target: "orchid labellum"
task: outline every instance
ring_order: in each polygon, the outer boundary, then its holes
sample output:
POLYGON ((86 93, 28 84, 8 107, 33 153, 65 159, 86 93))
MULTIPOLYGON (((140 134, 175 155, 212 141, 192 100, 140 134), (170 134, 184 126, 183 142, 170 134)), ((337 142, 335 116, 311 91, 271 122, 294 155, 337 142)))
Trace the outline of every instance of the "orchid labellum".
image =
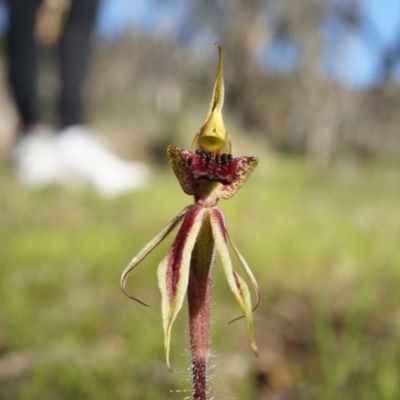
POLYGON ((229 199, 238 191, 258 164, 257 157, 240 157, 234 158, 231 154, 231 140, 225 128, 222 115, 224 93, 222 48, 216 43, 219 51, 219 64, 210 107, 205 123, 196 134, 190 151, 170 146, 167 151, 171 166, 184 192, 194 197, 194 204, 187 207, 162 229, 131 261, 122 273, 120 285, 125 294, 143 304, 141 301, 128 295, 125 286, 129 274, 181 221, 181 226, 171 248, 158 267, 158 282, 162 297, 162 312, 167 366, 171 371, 169 352, 172 326, 187 295, 189 310, 189 321, 192 359, 193 395, 194 400, 206 400, 208 391, 207 380, 207 359, 209 352, 211 289, 212 285, 212 268, 215 252, 220 257, 229 286, 237 300, 246 320, 253 352, 257 354, 253 326, 252 313, 259 303, 259 294, 256 281, 247 263, 230 238, 223 214, 217 207, 218 199, 229 199), (233 267, 227 244, 231 245, 256 293, 256 303, 253 308, 248 286, 233 267))

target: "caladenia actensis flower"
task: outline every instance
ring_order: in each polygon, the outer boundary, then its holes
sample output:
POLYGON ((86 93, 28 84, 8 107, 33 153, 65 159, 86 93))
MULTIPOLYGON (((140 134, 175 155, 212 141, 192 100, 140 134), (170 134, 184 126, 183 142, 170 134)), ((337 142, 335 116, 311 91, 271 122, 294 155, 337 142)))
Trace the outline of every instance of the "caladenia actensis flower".
POLYGON ((230 238, 223 214, 217 207, 218 199, 228 199, 234 196, 258 164, 257 157, 241 157, 233 158, 231 154, 231 141, 223 123, 222 110, 224 95, 222 52, 221 47, 217 44, 219 52, 219 64, 210 107, 205 124, 200 128, 193 141, 191 151, 169 146, 167 152, 171 166, 185 194, 194 196, 194 204, 187 207, 162 229, 132 260, 122 273, 120 285, 125 294, 143 304, 140 300, 128 295, 125 288, 126 281, 130 272, 181 222, 181 226, 171 248, 158 267, 158 282, 162 297, 162 313, 167 367, 171 370, 169 352, 172 326, 187 295, 189 310, 189 324, 192 364, 193 400, 206 400, 208 391, 207 378, 210 330, 210 313, 212 278, 212 267, 216 252, 220 258, 230 287, 237 300, 246 320, 252 349, 257 355, 257 349, 253 329, 252 313, 259 303, 259 294, 256 281, 247 263, 230 238), (228 248, 229 243, 232 247, 256 293, 256 303, 253 308, 248 286, 233 267, 228 248))

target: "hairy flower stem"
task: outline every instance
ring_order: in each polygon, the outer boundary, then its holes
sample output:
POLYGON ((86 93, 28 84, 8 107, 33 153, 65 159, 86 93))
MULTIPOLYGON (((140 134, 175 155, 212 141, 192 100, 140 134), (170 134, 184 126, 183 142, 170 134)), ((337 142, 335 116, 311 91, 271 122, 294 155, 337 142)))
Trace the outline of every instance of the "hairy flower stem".
POLYGON ((208 360, 210 336, 210 313, 212 281, 211 279, 214 250, 214 245, 209 218, 207 215, 208 220, 204 222, 193 250, 191 261, 188 286, 189 321, 190 333, 192 368, 193 400, 207 400, 208 388, 208 360))

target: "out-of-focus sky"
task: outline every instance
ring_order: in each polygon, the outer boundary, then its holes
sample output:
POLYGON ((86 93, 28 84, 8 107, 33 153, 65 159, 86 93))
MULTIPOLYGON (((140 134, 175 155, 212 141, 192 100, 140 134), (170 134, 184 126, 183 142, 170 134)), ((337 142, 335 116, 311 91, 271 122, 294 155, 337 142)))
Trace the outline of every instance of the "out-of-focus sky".
MULTIPOLYGON (((379 84, 382 79, 382 55, 385 50, 400 44, 400 0, 358 0, 359 12, 357 16, 361 23, 350 29, 341 19, 334 15, 329 16, 322 22, 321 31, 325 45, 321 60, 321 72, 354 89, 369 89, 379 84)), ((186 20, 186 16, 191 5, 191 1, 179 0, 134 0, 102 0, 98 16, 98 32, 101 38, 115 42, 127 29, 132 28, 151 35, 164 35, 172 31, 179 40, 178 45, 190 45, 195 48, 199 48, 201 43, 219 40, 208 27, 203 31, 192 31, 186 20)), ((299 57, 300 50, 294 41, 288 40, 275 43, 265 51, 258 54, 260 66, 283 73, 292 69, 299 57)), ((5 4, 0 0, 0 31, 5 31, 7 22, 7 14, 5 4)), ((392 72, 395 79, 400 83, 400 62, 397 62, 392 72)), ((346 7, 350 0, 326 0, 338 6, 346 7)))
MULTIPOLYGON (((399 45, 400 29, 400 0, 359 0, 360 10, 360 28, 351 30, 345 27, 339 19, 332 18, 326 21, 324 28, 327 43, 323 60, 328 75, 333 74, 340 81, 355 88, 370 88, 378 84, 382 78, 382 60, 381 56, 384 51, 399 45)), ((400 77, 400 62, 393 71, 398 81, 400 77)), ((337 3, 346 3, 348 0, 331 0, 337 3)))

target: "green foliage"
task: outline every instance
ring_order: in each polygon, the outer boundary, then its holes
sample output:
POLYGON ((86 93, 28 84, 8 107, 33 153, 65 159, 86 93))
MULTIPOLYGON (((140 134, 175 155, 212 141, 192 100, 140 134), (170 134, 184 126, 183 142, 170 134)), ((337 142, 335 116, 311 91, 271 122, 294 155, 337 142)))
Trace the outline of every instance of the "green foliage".
MULTIPOLYGON (((376 162, 363 165, 344 163, 319 176, 309 176, 301 160, 287 157, 271 158, 267 169, 261 164, 245 188, 230 202, 221 201, 232 238, 251 266, 260 285, 262 302, 254 317, 260 357, 257 362, 249 356, 245 325, 242 320, 232 329, 222 324, 237 316, 237 310, 218 262, 215 267, 213 348, 217 351, 214 390, 219 397, 243 399, 266 398, 270 392, 278 397, 288 392, 296 399, 400 399, 400 324, 399 320, 400 250, 398 235, 400 228, 400 183, 396 168, 376 162)), ((137 251, 191 199, 180 192, 172 171, 157 171, 152 183, 142 191, 113 200, 104 200, 88 190, 66 191, 55 187, 37 192, 30 192, 16 185, 4 163, 0 167, 0 306, 0 398, 37 399, 128 399, 132 400, 179 399, 186 397, 175 376, 169 374, 165 366, 156 267, 171 243, 162 244, 133 274, 127 290, 150 304, 148 309, 126 299, 120 291, 118 283, 121 271, 137 251)), ((173 347, 184 352, 189 343, 184 315, 175 326, 173 347)))

